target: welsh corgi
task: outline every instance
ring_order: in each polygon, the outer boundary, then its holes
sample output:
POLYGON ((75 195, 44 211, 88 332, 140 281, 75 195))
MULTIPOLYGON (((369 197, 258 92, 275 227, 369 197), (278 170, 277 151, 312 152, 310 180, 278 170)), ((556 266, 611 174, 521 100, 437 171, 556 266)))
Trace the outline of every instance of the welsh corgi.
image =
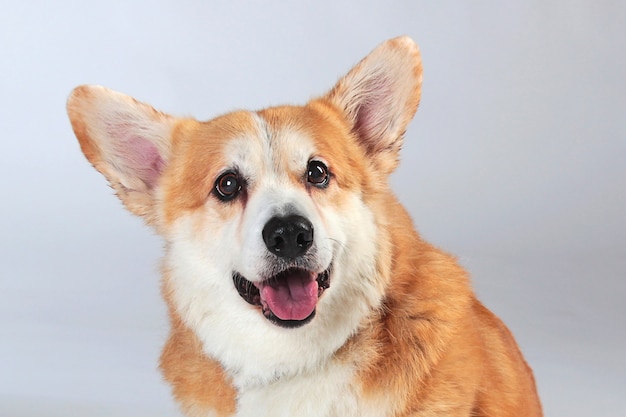
POLYGON ((159 365, 186 417, 318 417, 445 416, 534 417, 543 415, 532 372, 507 327, 474 297, 467 275, 454 258, 421 239, 409 215, 390 190, 388 177, 396 169, 405 131, 420 102, 422 71, 419 49, 409 37, 399 37, 382 43, 348 72, 328 93, 301 106, 278 106, 256 111, 235 111, 205 122, 165 114, 129 97, 99 86, 78 86, 70 95, 67 107, 73 130, 87 159, 105 177, 128 210, 141 217, 167 242, 163 261, 162 293, 168 307, 172 329, 159 365))

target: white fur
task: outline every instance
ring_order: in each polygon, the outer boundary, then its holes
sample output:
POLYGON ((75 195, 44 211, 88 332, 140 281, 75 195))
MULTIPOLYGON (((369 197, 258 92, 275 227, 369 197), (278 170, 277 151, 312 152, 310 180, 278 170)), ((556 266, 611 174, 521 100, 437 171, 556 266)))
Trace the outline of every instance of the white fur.
POLYGON ((238 405, 237 417, 249 417, 270 416, 274 417, 315 416, 359 417, 359 395, 350 384, 354 370, 350 366, 333 364, 310 374, 299 375, 285 380, 280 380, 271 384, 247 389, 240 394, 238 405))
POLYGON ((363 396, 359 385, 354 383, 355 368, 351 365, 332 362, 327 365, 310 373, 300 374, 290 378, 284 378, 268 385, 253 387, 240 391, 238 399, 238 406, 236 417, 318 417, 322 416, 335 417, 378 417, 389 414, 391 408, 386 398, 371 398, 367 399, 363 396))

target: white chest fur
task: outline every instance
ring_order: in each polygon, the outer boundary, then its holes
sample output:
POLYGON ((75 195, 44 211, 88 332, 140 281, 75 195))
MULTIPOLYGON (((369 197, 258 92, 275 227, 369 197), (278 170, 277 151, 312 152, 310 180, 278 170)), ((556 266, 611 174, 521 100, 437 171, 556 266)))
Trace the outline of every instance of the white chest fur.
POLYGON ((363 413, 361 409, 363 405, 359 399, 358 388, 353 387, 353 367, 337 364, 330 364, 327 368, 312 374, 302 374, 263 386, 243 388, 239 395, 237 417, 354 417, 368 415, 363 413))

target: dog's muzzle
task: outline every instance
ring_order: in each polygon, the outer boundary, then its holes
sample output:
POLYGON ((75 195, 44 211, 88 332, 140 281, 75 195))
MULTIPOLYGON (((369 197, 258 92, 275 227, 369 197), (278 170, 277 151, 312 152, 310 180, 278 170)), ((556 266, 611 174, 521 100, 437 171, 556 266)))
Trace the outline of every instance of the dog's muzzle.
POLYGON ((250 304, 260 306, 264 316, 273 323, 283 327, 299 327, 311 321, 315 315, 317 303, 321 295, 330 285, 331 267, 320 273, 307 268, 309 253, 314 241, 314 231, 313 226, 309 220, 299 215, 290 215, 283 217, 273 217, 267 222, 262 231, 262 237, 266 247, 270 254, 274 255, 275 264, 279 272, 260 281, 250 281, 237 272, 233 272, 233 280, 236 288, 242 298, 250 304))

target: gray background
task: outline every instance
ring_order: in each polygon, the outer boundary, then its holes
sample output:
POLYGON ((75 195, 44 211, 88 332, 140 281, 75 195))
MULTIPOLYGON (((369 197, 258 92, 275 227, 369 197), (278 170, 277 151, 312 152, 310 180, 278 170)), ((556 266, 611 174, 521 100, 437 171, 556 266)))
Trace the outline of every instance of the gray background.
POLYGON ((97 83, 122 91, 168 112, 206 119, 236 108, 257 109, 271 104, 300 103, 329 89, 337 79, 381 41, 400 34, 410 34, 421 46, 425 71, 422 105, 408 132, 401 168, 393 175, 393 188, 410 210, 424 237, 455 254, 471 272, 479 297, 511 326, 535 372, 547 416, 626 416, 626 220, 626 64, 626 2, 603 0, 488 1, 445 2, 423 1, 307 1, 299 2, 175 1, 1 1, 0 16, 0 416, 177 416, 177 411, 155 366, 168 326, 159 293, 158 261, 162 243, 140 220, 125 212, 102 178, 83 160, 64 110, 66 95, 79 83, 97 83))

